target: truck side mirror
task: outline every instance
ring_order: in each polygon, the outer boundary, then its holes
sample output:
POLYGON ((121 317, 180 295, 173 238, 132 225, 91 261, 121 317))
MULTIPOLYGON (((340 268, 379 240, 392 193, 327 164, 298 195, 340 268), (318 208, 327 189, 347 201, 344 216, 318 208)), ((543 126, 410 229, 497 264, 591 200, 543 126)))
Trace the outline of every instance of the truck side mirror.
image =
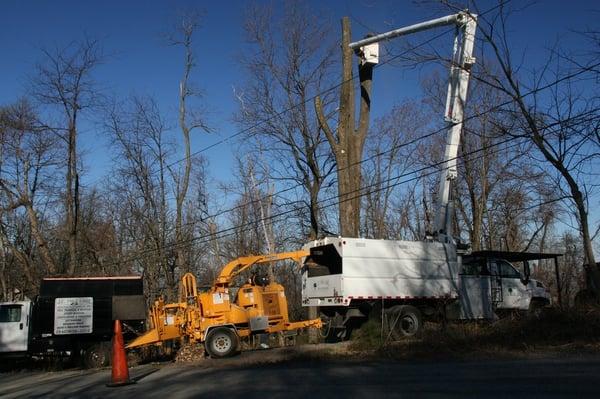
POLYGON ((530 279, 530 274, 531 272, 529 263, 526 259, 523 264, 524 268, 523 266, 524 277, 522 280, 523 284, 526 285, 527 285, 530 279))

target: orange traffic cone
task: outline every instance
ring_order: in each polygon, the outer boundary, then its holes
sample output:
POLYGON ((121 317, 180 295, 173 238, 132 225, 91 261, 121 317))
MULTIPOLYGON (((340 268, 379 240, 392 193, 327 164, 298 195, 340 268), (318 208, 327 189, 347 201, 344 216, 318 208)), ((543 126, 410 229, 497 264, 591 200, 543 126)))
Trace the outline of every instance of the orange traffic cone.
POLYGON ((106 385, 110 387, 116 387, 135 383, 135 381, 130 380, 129 375, 123 337, 121 324, 120 320, 115 320, 114 325, 114 332, 112 350, 112 370, 111 383, 106 385))

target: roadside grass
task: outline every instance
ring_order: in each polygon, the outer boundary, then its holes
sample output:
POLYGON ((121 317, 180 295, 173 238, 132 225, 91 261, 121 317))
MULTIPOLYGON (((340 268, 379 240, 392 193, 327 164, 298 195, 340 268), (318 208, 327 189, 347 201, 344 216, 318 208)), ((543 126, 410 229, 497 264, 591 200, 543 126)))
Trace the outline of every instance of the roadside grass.
POLYGON ((420 336, 408 338, 394 342, 387 340, 386 334, 381 334, 381 323, 370 320, 355 332, 348 348, 350 352, 370 354, 378 358, 415 358, 428 359, 444 357, 455 358, 488 357, 530 357, 538 355, 565 354, 577 355, 600 354, 600 310, 567 310, 549 309, 538 317, 510 317, 491 323, 477 322, 440 324, 426 323, 420 336))
POLYGON ((556 309, 549 309, 538 317, 509 317, 493 322, 473 322, 440 324, 434 323, 426 323, 420 336, 407 338, 398 341, 386 340, 386 334, 382 334, 380 322, 371 319, 362 325, 360 329, 353 331, 351 340, 334 344, 323 343, 314 345, 298 343, 294 346, 262 351, 250 351, 243 353, 239 360, 231 359, 210 360, 206 365, 212 367, 228 366, 234 364, 240 366, 266 366, 283 362, 319 362, 354 361, 359 362, 389 360, 426 361, 449 360, 510 359, 519 359, 568 356, 572 357, 600 355, 600 310, 590 311, 563 311, 556 309))

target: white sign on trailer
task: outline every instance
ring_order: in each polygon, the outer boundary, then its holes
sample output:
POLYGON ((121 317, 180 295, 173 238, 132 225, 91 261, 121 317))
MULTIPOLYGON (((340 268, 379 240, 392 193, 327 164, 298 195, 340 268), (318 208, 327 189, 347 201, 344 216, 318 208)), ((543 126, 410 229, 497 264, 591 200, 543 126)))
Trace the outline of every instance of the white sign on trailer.
POLYGON ((93 297, 75 297, 73 298, 55 298, 54 326, 54 335, 81 334, 93 333, 93 297))

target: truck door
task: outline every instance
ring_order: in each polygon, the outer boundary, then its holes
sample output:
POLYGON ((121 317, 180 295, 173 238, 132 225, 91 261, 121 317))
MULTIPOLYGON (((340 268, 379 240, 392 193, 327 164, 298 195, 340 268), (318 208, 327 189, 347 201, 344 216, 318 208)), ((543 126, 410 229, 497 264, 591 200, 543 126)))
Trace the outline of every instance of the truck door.
POLYGON ((499 259, 491 261, 494 262, 499 276, 502 282, 502 300, 497 307, 503 309, 513 309, 517 310, 522 309, 528 309, 529 303, 530 295, 526 287, 521 280, 521 273, 513 267, 509 262, 499 259))
POLYGON ((491 282, 493 277, 490 274, 485 259, 463 259, 461 271, 459 275, 459 288, 460 318, 464 320, 481 319, 491 319, 494 317, 491 290, 491 282))
POLYGON ((0 353, 15 352, 24 352, 28 350, 29 327, 31 302, 27 301, 21 302, 0 303, 0 353))

